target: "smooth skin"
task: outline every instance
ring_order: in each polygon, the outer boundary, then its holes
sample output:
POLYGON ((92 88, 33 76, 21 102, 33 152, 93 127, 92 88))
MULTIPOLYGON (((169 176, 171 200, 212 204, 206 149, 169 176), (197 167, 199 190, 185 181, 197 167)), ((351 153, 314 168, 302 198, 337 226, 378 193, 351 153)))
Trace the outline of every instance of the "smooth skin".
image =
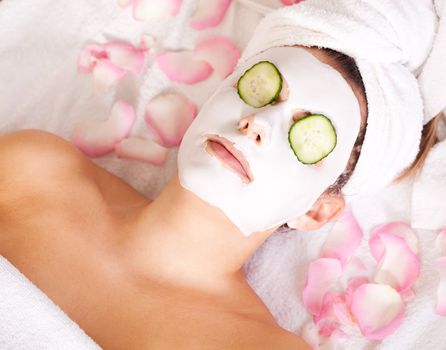
MULTIPOLYGON (((265 305, 246 282, 242 267, 249 257, 277 227, 245 237, 218 208, 209 205, 181 186, 176 174, 154 202, 143 196, 119 178, 91 162, 68 142, 50 133, 34 130, 24 130, 0 136, 0 253, 14 265, 75 321, 92 338, 104 349, 257 349, 311 349, 300 337, 281 328, 265 305)), ((302 230, 314 230, 339 216, 344 206, 343 196, 322 196, 309 212, 295 220, 295 226, 302 230)), ((308 49, 316 56, 324 59, 317 50, 308 49)), ((251 138, 250 130, 257 130, 253 127, 243 131, 251 138)))

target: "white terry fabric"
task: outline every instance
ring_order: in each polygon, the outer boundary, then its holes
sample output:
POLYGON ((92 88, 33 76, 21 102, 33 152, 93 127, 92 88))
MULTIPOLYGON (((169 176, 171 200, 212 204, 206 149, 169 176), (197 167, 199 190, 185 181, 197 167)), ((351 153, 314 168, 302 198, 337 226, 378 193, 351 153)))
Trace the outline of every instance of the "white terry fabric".
MULTIPOLYGON (((194 1, 184 0, 184 5, 178 17, 161 23, 139 23, 130 18, 128 11, 121 11, 112 0, 20 0, 1 0, 0 5, 0 76, 3 82, 0 86, 0 134, 23 128, 40 128, 67 138, 75 122, 86 117, 104 119, 115 97, 111 95, 93 95, 91 77, 76 73, 76 59, 81 47, 88 41, 102 41, 106 35, 138 42, 140 29, 158 37, 162 44, 172 48, 191 48, 199 35, 187 27, 185 20, 194 1)), ((309 262, 317 256, 329 226, 317 233, 294 232, 284 235, 275 234, 254 254, 246 266, 248 280, 270 309, 281 326, 297 333, 308 316, 301 302, 300 296, 309 262)), ((432 250, 435 231, 418 231, 421 242, 422 272, 415 289, 416 297, 409 305, 409 315, 397 332, 376 348, 382 350, 439 350, 446 344, 446 321, 435 314, 433 306, 438 278, 432 264, 437 254, 432 250)), ((160 168, 111 156, 95 160, 102 167, 122 178, 148 197, 155 197, 176 169, 176 149, 171 149, 166 165, 160 168)), ((410 221, 410 187, 406 187, 390 187, 373 196, 351 204, 365 232, 373 225, 393 220, 410 221)), ((22 338, 22 324, 15 322, 21 316, 12 312, 0 312, 0 349, 28 349, 14 345, 21 341, 32 349, 67 349, 70 341, 79 350, 90 349, 92 343, 85 340, 86 335, 73 326, 64 327, 64 333, 71 328, 73 334, 60 337, 57 330, 44 346, 33 346, 32 331, 45 332, 45 324, 25 323, 30 328, 22 338), (3 327, 8 321, 12 327, 3 327), (9 348, 5 344, 15 344, 9 348)), ((31 312, 34 320, 47 315, 41 293, 25 278, 20 279, 15 269, 4 258, 0 263, 0 302, 11 310, 20 310, 24 313, 31 312), (17 305, 16 293, 24 296, 17 305)), ((232 5, 222 26, 205 33, 221 33, 231 36, 242 49, 251 36, 265 6, 278 7, 280 2, 275 0, 255 2, 264 5, 258 12, 236 2, 232 5)), ((139 92, 140 100, 137 104, 143 104, 160 91, 173 85, 154 67, 131 88, 139 92)), ((212 80, 200 86, 172 86, 177 89, 181 89, 199 105, 215 90, 217 81, 212 80)), ((371 345, 359 336, 342 348, 355 350, 372 349, 371 345)), ((46 305, 54 317, 60 316, 62 324, 67 325, 66 315, 53 305, 46 305)), ((137 123, 137 134, 143 124, 140 118, 137 123)))
POLYGON ((80 350, 95 350, 100 349, 72 320, 41 291, 36 287, 19 271, 4 258, 0 254, 0 349, 5 350, 80 350))
POLYGON ((439 18, 439 22, 432 50, 427 61, 423 67, 422 71, 418 78, 423 96, 425 106, 424 123, 425 124, 433 117, 442 111, 446 105, 446 89, 444 88, 446 80, 446 68, 445 64, 446 58, 446 11, 445 0, 435 0, 435 6, 436 12, 439 18))
MULTIPOLYGON (((412 211, 411 220, 411 224, 414 228, 436 230, 446 228, 446 115, 444 110, 440 115, 437 133, 440 143, 436 144, 429 153, 422 170, 414 183, 412 190, 411 207, 412 211)), ((443 109, 446 102, 446 58, 446 0, 435 0, 435 7, 440 19, 438 30, 432 51, 421 72, 419 80, 422 91, 428 91, 429 93, 423 96, 425 104, 425 122, 432 116, 436 115, 443 109)))
POLYGON ((319 46, 334 49, 355 58, 363 79, 366 91, 368 106, 368 117, 366 135, 356 167, 351 178, 343 189, 346 199, 350 201, 356 196, 370 194, 389 184, 404 169, 414 160, 418 152, 423 122, 423 101, 416 75, 430 53, 438 21, 432 1, 416 0, 306 0, 296 5, 280 9, 267 15, 258 26, 241 59, 243 61, 271 47, 289 45, 319 46))
POLYGON ((434 146, 429 153, 421 172, 413 186, 412 199, 412 212, 411 225, 417 228, 438 230, 446 227, 446 139, 434 146))

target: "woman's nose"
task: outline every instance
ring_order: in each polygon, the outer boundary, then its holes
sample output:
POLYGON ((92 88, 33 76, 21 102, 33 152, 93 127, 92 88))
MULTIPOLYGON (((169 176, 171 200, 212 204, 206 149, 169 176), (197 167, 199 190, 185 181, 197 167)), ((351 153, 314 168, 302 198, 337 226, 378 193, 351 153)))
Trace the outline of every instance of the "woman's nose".
POLYGON ((266 132, 264 127, 255 122, 255 114, 244 117, 240 120, 238 124, 238 130, 249 138, 253 140, 256 144, 261 145, 265 143, 266 139, 266 132))

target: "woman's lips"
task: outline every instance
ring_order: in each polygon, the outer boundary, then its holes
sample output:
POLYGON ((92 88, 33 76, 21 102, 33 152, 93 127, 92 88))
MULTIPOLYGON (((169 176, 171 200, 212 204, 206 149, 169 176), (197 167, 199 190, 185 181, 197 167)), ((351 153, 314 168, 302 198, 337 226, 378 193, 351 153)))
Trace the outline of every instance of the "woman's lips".
POLYGON ((239 175, 244 183, 249 183, 254 179, 249 169, 249 165, 244 156, 240 151, 236 149, 230 141, 224 138, 217 135, 207 135, 207 140, 205 148, 207 152, 219 159, 223 166, 227 168, 235 173, 239 175))

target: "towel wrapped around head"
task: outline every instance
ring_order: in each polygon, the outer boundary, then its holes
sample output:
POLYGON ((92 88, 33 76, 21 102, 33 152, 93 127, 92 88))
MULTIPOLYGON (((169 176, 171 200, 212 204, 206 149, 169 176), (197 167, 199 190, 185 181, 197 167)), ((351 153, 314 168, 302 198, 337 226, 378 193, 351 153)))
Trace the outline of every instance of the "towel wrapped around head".
MULTIPOLYGON (((298 4, 279 9, 268 14, 259 24, 253 36, 240 59, 240 63, 271 47, 300 45, 328 48, 341 52, 355 59, 365 86, 368 110, 366 134, 356 166, 351 177, 342 190, 347 202, 359 195, 371 194, 388 185, 406 168, 414 161, 419 150, 423 126, 446 105, 446 95, 440 96, 428 86, 432 74, 423 80, 428 84, 418 81, 424 69, 435 72, 439 60, 430 64, 428 58, 434 46, 438 44, 436 35, 440 26, 432 0, 306 0, 298 4), (437 98, 428 100, 433 93, 437 98)), ((436 3, 438 12, 444 1, 440 0, 436 3)), ((446 47, 439 56, 445 58, 446 47)), ((446 35, 442 40, 445 47, 446 35)), ((443 82, 446 91, 446 77, 443 82)))

